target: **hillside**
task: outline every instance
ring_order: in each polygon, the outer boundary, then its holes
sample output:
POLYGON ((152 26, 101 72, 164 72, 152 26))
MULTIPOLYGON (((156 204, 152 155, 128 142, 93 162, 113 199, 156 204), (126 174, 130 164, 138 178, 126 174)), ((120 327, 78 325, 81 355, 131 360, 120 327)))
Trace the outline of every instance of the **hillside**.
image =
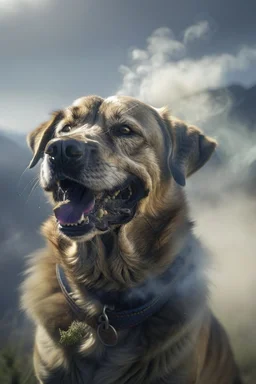
MULTIPOLYGON (((17 288, 22 277, 21 273, 23 269, 25 256, 37 247, 43 244, 38 232, 41 223, 46 214, 47 208, 42 193, 39 188, 33 189, 36 172, 30 171, 24 171, 28 164, 30 157, 29 150, 18 145, 15 142, 3 135, 0 135, 0 178, 1 182, 0 195, 0 208, 1 212, 0 229, 0 246, 1 250, 0 265, 1 276, 0 283, 0 291, 5 293, 0 298, 0 303, 1 311, 0 320, 6 329, 10 326, 10 318, 17 314, 18 301, 17 288)), ((7 331, 3 332, 3 326, 0 333, 0 340, 8 336, 7 331)))

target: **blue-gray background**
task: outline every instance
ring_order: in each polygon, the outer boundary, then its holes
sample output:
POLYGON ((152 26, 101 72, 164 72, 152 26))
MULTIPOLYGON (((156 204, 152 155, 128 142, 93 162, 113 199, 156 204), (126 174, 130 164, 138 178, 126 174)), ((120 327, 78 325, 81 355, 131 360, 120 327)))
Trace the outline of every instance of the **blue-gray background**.
POLYGON ((98 94, 105 97, 118 93, 132 95, 155 106, 168 105, 174 114, 198 126, 219 141, 218 151, 209 164, 188 181, 187 193, 191 206, 191 215, 197 222, 196 232, 212 252, 213 266, 209 274, 212 281, 212 307, 225 324, 247 382, 254 383, 256 379, 256 333, 254 325, 256 320, 255 292, 256 202, 255 198, 256 186, 256 53, 255 2, 238 0, 139 0, 0 0, 0 52, 1 58, 0 85, 0 208, 1 212, 0 227, 0 288, 1 292, 0 339, 3 347, 15 343, 22 345, 31 332, 18 310, 18 287, 26 255, 44 244, 38 233, 39 225, 51 210, 37 184, 36 172, 25 170, 31 155, 25 144, 25 135, 49 116, 50 111, 69 105, 74 99, 87 94, 98 94))

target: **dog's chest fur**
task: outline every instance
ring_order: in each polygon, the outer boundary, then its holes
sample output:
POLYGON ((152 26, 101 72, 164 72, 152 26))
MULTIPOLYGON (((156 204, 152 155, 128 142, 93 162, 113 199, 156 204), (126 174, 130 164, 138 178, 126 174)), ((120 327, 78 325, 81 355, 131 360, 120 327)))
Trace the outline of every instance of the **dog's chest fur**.
MULTIPOLYGON (((197 374, 203 367, 209 335, 210 323, 210 316, 207 306, 207 284, 204 274, 206 256, 199 243, 191 236, 189 264, 194 264, 195 268, 189 270, 184 279, 178 279, 175 288, 180 293, 174 301, 171 294, 169 301, 156 313, 140 325, 120 333, 118 346, 104 348, 96 338, 96 334, 94 330, 95 349, 93 343, 87 347, 84 340, 78 349, 83 349, 82 353, 72 352, 59 344, 59 329, 66 329, 74 319, 69 306, 60 289, 56 276, 56 255, 48 249, 44 251, 35 258, 24 285, 23 306, 29 309, 29 314, 38 323, 35 345, 35 367, 37 375, 43 384, 176 384, 198 383, 203 384, 223 384, 218 381, 196 381, 197 374)), ((224 349, 226 353, 227 363, 221 363, 223 374, 227 368, 233 369, 233 363, 228 345, 225 340, 224 349)), ((211 349, 211 356, 219 351, 215 349, 216 344, 214 340, 211 349)), ((210 358, 217 364, 217 357, 210 358)), ((231 381, 222 381, 226 384, 231 381)))
MULTIPOLYGON (((142 324, 131 329, 119 332, 119 346, 104 348, 97 339, 95 348, 87 349, 83 347, 83 353, 67 353, 68 370, 63 369, 64 363, 48 370, 43 383, 52 384, 62 383, 85 384, 125 384, 132 383, 143 384, 148 382, 146 378, 151 377, 151 382, 157 384, 157 378, 168 372, 168 383, 171 383, 170 371, 174 382, 180 384, 186 383, 186 373, 191 377, 190 363, 188 361, 197 338, 199 330, 205 315, 205 306, 207 290, 204 280, 199 270, 203 266, 197 265, 197 268, 190 270, 189 274, 185 273, 185 278, 179 281, 173 289, 178 292, 178 298, 175 293, 175 301, 170 294, 170 300, 165 303, 161 309, 142 324), (180 366, 182 361, 182 370, 180 366)), ((46 270, 48 279, 51 283, 51 290, 42 294, 42 298, 35 299, 35 307, 39 301, 44 301, 45 307, 41 316, 45 317, 45 310, 58 290, 60 291, 55 273, 55 264, 51 257, 48 255, 40 260, 45 265, 36 264, 34 274, 38 276, 34 282, 38 285, 39 279, 45 282, 45 278, 42 273, 42 269, 46 270)), ((191 263, 197 264, 203 254, 197 243, 191 236, 190 253, 189 258, 191 263)), ((58 320, 56 314, 59 310, 55 303, 53 309, 54 313, 50 314, 56 323, 58 320)), ((54 328, 58 328, 64 321, 64 316, 58 313, 59 322, 54 328)), ((64 297, 61 309, 64 313, 69 309, 64 297)), ((42 345, 41 340, 45 340, 47 336, 43 335, 35 340, 38 345, 42 345)), ((47 355, 47 348, 41 348, 40 359, 47 355)), ((49 344, 49 348, 55 348, 53 345, 49 344)), ((50 325, 52 320, 46 319, 50 325)), ((32 291, 34 296, 34 288, 30 287, 32 291)))

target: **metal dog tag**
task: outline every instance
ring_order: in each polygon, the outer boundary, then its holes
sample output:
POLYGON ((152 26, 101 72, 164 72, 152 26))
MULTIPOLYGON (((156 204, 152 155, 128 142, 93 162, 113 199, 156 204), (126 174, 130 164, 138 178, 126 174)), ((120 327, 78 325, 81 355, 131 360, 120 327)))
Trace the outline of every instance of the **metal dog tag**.
POLYGON ((99 338, 103 345, 108 346, 114 346, 117 344, 118 340, 118 335, 116 330, 113 326, 109 324, 109 320, 106 311, 109 308, 106 306, 104 306, 102 315, 99 318, 99 323, 97 330, 97 334, 99 338))
POLYGON ((102 323, 98 326, 97 331, 97 332, 99 339, 103 345, 111 347, 116 345, 118 341, 118 337, 117 332, 114 327, 109 324, 107 328, 104 323, 102 323))

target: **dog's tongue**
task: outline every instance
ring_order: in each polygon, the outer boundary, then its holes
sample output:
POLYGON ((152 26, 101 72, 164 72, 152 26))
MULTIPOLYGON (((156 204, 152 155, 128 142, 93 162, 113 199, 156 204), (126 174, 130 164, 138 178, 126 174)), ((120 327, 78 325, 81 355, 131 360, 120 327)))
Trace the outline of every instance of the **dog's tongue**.
POLYGON ((93 193, 89 190, 78 184, 74 183, 71 188, 67 189, 67 200, 58 204, 54 209, 54 213, 56 217, 60 224, 70 224, 78 222, 81 218, 82 214, 86 215, 93 209, 95 202, 93 193))

